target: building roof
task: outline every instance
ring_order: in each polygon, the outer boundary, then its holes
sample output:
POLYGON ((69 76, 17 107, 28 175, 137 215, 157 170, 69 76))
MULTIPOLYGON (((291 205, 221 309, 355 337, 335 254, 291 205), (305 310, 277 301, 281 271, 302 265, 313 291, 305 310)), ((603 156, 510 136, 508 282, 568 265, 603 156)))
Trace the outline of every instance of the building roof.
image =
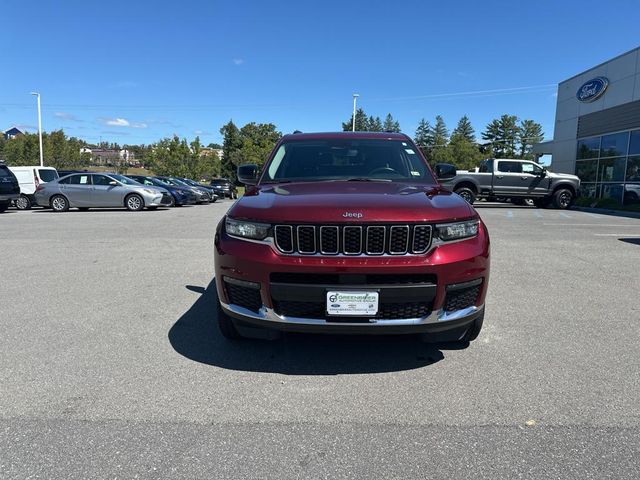
POLYGON ((15 126, 14 126, 9 129, 4 131, 3 133, 6 135, 13 135, 20 134, 24 134, 24 131, 15 126))
POLYGON ((560 84, 565 83, 590 71, 598 68, 611 62, 632 52, 640 50, 640 47, 637 47, 616 56, 601 63, 591 67, 560 82, 560 84))

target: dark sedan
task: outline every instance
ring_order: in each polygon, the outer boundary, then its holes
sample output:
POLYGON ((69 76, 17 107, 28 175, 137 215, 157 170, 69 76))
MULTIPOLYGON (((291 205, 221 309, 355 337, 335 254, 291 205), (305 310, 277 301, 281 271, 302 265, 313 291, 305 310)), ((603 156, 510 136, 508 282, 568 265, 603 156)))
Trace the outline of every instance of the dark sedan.
POLYGON ((210 193, 211 197, 211 202, 215 202, 219 198, 224 198, 224 194, 222 190, 211 186, 203 185, 193 180, 186 178, 179 177, 178 179, 187 184, 191 186, 196 188, 203 189, 210 193))
POLYGON ((203 204, 208 203, 213 201, 210 193, 206 190, 202 188, 193 187, 184 182, 180 179, 176 177, 161 176, 156 177, 163 182, 168 183, 175 186, 184 188, 189 189, 195 194, 196 198, 196 203, 203 204))
POLYGON ((196 196, 190 189, 174 185, 160 180, 154 177, 139 175, 128 175, 128 177, 144 185, 147 185, 161 187, 167 190, 171 195, 172 199, 170 206, 192 205, 196 203, 196 196))

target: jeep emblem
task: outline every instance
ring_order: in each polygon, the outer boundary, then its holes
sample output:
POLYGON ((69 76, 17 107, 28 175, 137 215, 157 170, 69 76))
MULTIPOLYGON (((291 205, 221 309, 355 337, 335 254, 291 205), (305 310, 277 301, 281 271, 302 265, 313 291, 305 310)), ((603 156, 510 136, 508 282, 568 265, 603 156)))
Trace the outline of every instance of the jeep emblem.
POLYGON ((363 213, 359 212, 344 212, 342 216, 346 218, 355 218, 359 219, 364 217, 363 213))

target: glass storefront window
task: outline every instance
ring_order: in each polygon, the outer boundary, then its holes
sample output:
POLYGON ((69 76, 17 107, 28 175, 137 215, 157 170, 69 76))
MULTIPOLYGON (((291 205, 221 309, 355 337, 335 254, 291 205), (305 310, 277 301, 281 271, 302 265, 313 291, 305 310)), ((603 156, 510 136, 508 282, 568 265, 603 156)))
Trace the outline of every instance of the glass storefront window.
POLYGON ((627 151, 629 139, 629 132, 620 133, 602 136, 600 151, 600 158, 605 157, 622 156, 627 154, 627 151))
POLYGON ((604 199, 609 199, 614 202, 618 204, 622 204, 623 194, 623 184, 601 184, 599 187, 600 193, 599 198, 604 199))
POLYGON ((624 205, 635 205, 640 204, 640 183, 625 183, 624 200, 624 205))
POLYGON ((640 182, 640 156, 636 156, 634 157, 628 157, 627 165, 626 180, 629 181, 640 182))
POLYGON ((577 147, 577 159, 597 158, 599 153, 600 147, 600 137, 593 137, 579 140, 577 147))
POLYGON ((579 177, 582 182, 593 182, 597 181, 597 170, 598 160, 594 159, 595 160, 589 160, 577 161, 576 164, 575 174, 579 177))
POLYGON ((619 157, 617 158, 600 159, 599 164, 600 175, 599 181, 604 182, 609 182, 624 181, 625 177, 625 173, 626 157, 619 157))
POLYGON ((580 191, 579 193, 581 197, 590 198, 591 198, 595 199, 597 191, 595 183, 581 183, 580 187, 580 191))
POLYGON ((631 155, 640 154, 640 130, 636 130, 631 132, 630 137, 629 150, 628 154, 631 155))

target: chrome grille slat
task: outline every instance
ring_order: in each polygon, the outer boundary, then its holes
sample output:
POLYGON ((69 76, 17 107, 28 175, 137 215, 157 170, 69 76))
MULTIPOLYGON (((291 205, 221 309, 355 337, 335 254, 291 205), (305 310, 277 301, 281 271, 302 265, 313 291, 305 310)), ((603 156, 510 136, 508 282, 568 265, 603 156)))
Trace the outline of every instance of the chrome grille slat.
POLYGON ((348 256, 367 255, 373 256, 388 255, 423 254, 429 251, 432 245, 433 235, 433 226, 426 224, 414 225, 275 225, 274 230, 274 243, 277 250, 285 254, 316 255, 344 255, 348 256))

